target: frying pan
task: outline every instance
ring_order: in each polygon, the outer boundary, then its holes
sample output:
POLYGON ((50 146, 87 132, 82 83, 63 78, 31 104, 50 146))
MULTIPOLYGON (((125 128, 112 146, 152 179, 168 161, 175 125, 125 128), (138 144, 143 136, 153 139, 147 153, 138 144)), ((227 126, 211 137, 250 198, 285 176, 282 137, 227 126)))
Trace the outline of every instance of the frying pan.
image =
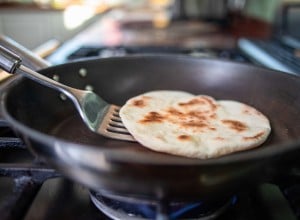
POLYGON ((13 76, 1 84, 1 110, 4 118, 24 141, 34 155, 57 169, 66 176, 92 189, 105 193, 114 193, 152 199, 172 199, 176 200, 193 199, 211 200, 224 196, 228 196, 251 185, 272 180, 285 173, 287 169, 293 165, 300 153, 300 77, 250 65, 215 59, 202 59, 185 56, 155 54, 108 58, 86 59, 42 69, 39 72, 49 77, 54 77, 63 83, 78 88, 93 88, 95 92, 107 101, 122 106, 127 99, 147 91, 156 90, 181 90, 196 94, 206 94, 219 99, 232 99, 253 106, 262 112, 270 119, 272 130, 270 137, 262 146, 255 149, 232 154, 218 158, 205 160, 193 159, 160 153, 149 150, 136 143, 108 139, 92 132, 85 126, 71 102, 52 89, 47 88, 20 76, 13 76))

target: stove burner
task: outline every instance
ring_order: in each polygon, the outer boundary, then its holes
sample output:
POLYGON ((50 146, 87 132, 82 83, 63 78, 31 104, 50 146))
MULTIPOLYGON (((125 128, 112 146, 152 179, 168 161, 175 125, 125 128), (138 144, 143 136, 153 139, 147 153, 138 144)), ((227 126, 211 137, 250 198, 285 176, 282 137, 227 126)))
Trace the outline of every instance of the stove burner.
POLYGON ((190 202, 173 202, 167 203, 163 202, 144 199, 140 199, 129 197, 120 196, 111 194, 104 194, 97 192, 91 192, 90 197, 95 206, 106 215, 110 218, 114 220, 121 220, 125 219, 130 220, 145 220, 149 219, 164 220, 182 219, 197 220, 210 220, 215 219, 224 213, 229 207, 235 203, 236 197, 234 196, 230 198, 222 199, 216 202, 204 202, 200 201, 190 202))

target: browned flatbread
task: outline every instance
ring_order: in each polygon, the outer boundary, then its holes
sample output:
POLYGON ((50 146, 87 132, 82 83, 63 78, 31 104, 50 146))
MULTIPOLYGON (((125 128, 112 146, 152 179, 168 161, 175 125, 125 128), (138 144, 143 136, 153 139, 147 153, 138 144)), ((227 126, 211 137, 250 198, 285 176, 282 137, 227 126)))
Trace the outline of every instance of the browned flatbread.
POLYGON ((256 147, 262 144, 267 138, 271 130, 270 124, 267 118, 261 113, 252 107, 239 102, 227 100, 217 101, 212 97, 203 95, 195 96, 191 94, 179 91, 153 91, 138 96, 131 99, 121 108, 120 115, 125 126, 138 142, 144 146, 153 150, 188 157, 203 159, 217 157, 231 153, 256 147))

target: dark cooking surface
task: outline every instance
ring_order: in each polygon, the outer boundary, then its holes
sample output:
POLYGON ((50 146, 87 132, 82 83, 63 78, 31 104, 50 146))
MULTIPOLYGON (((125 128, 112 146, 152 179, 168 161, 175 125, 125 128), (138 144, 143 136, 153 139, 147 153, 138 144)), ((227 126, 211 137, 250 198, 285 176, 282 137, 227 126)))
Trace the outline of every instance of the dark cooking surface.
MULTIPOLYGON (((299 131, 294 123, 299 118, 297 103, 291 105, 298 97, 297 93, 292 92, 297 89, 299 81, 292 78, 285 78, 283 74, 236 63, 227 62, 211 59, 200 59, 183 56, 141 56, 121 58, 105 59, 99 60, 95 59, 72 63, 46 69, 42 72, 52 76, 54 71, 61 81, 77 88, 83 88, 87 85, 91 85, 104 99, 111 103, 121 105, 129 98, 138 94, 151 90, 168 89, 188 91, 194 94, 208 94, 218 99, 233 99, 254 106, 265 114, 270 120, 272 124, 272 133, 264 146, 275 149, 284 148, 280 144, 296 140, 299 135, 299 131), (87 72, 87 76, 83 78, 78 74, 82 69, 87 72), (282 82, 286 84, 291 91, 281 90, 282 82)), ((80 118, 70 117, 76 114, 72 105, 59 99, 59 95, 52 90, 43 87, 29 80, 24 80, 25 82, 12 90, 8 97, 8 111, 21 122, 42 132, 54 134, 72 141, 78 138, 78 143, 90 144, 102 148, 107 148, 121 144, 130 150, 136 147, 127 142, 110 141, 92 134, 85 129, 80 118), (39 115, 31 114, 38 107, 39 115), (48 99, 48 103, 44 103, 44 96, 48 99), (12 98, 18 96, 18 103, 12 98), (24 111, 15 111, 15 109, 23 109, 24 111), (75 134, 79 131, 79 135, 75 134), (35 94, 42 94, 41 96, 35 94)), ((256 149, 242 153, 238 157, 251 154, 264 148, 263 147, 256 149)), ((165 160, 157 160, 154 154, 152 160, 160 164, 170 159, 166 156, 165 160)), ((194 161, 190 163, 198 164, 203 163, 194 161)), ((130 158, 133 160, 141 161, 137 158, 130 158)), ((189 161, 182 159, 183 163, 189 161)))

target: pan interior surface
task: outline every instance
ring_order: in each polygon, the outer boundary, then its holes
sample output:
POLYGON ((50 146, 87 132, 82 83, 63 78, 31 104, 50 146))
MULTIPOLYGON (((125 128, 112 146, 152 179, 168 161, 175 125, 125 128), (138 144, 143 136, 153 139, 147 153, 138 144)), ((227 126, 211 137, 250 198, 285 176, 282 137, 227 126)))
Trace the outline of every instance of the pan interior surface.
POLYGON ((117 160, 143 163, 164 164, 200 164, 232 161, 246 159, 252 159, 258 156, 262 157, 297 148, 293 143, 299 142, 300 136, 300 77, 290 75, 243 64, 224 61, 177 56, 134 56, 118 58, 84 60, 48 68, 41 71, 45 75, 56 78, 61 82, 80 89, 91 88, 104 99, 113 104, 122 105, 131 97, 153 90, 180 90, 196 94, 203 94, 211 96, 218 100, 224 99, 229 100, 235 100, 253 106, 267 116, 271 123, 272 131, 270 136, 262 146, 255 149, 237 153, 219 158, 206 160, 191 159, 154 152, 143 147, 136 143, 112 140, 100 136, 92 132, 84 125, 70 101, 65 99, 57 92, 25 79, 23 79, 10 88, 6 98, 6 108, 9 115, 15 120, 26 127, 31 128, 26 132, 37 132, 52 138, 57 138, 64 141, 78 144, 79 148, 91 148, 95 151, 117 160))

